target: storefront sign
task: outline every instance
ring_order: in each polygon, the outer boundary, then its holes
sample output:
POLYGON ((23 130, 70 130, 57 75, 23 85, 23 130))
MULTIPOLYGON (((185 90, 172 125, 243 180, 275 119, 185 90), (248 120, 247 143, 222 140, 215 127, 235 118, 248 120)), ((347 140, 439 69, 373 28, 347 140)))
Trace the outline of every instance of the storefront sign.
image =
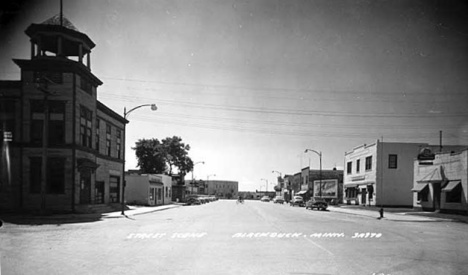
POLYGON ((427 148, 423 148, 418 155, 417 159, 420 161, 434 160, 435 158, 435 154, 430 150, 432 149, 427 148))
POLYGON ((360 181, 365 180, 366 176, 365 178, 365 175, 361 175, 363 176, 356 176, 351 178, 351 181, 360 181))
POLYGON ((314 197, 331 198, 338 198, 338 180, 336 179, 329 179, 325 180, 315 180, 314 183, 314 197), (320 187, 320 183, 321 181, 321 185, 320 187))

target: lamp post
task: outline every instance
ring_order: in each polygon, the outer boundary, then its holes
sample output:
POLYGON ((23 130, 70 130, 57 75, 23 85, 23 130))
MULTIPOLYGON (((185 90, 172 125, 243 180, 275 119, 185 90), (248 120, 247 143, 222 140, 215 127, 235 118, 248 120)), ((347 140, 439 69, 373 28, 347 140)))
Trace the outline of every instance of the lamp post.
MULTIPOLYGON (((278 173, 280 178, 282 178, 282 173, 274 170, 273 169, 272 173, 278 173)), ((277 180, 279 186, 280 183, 279 180, 277 180)))
POLYGON ((192 174, 191 189, 191 194, 193 194, 194 177, 194 169, 196 164, 200 163, 205 164, 205 162, 203 161, 199 161, 201 162, 195 162, 193 165, 192 174))
MULTIPOLYGON (((125 151, 126 137, 125 139, 126 131, 126 123, 128 122, 124 122, 123 141, 123 158, 122 169, 123 167, 122 174, 122 193, 121 210, 121 214, 125 216, 125 189, 126 185, 125 178, 125 157, 126 149, 125 151)), ((127 111, 125 106, 124 108, 124 119, 126 120, 130 113, 137 109, 148 106, 150 106, 152 111, 156 111, 158 109, 157 108, 156 104, 142 104, 144 105, 140 105, 133 108, 128 111, 127 111)))
MULTIPOLYGON (((322 154, 321 150, 320 152, 310 149, 306 149, 304 153, 311 152, 313 152, 319 156, 320 162, 320 179, 319 183, 320 187, 319 186, 320 199, 322 196, 322 154)), ((309 168, 310 170, 310 167, 309 168)))
POLYGON ((265 188, 265 192, 267 192, 268 182, 268 180, 263 178, 260 180, 262 180, 266 181, 265 188))

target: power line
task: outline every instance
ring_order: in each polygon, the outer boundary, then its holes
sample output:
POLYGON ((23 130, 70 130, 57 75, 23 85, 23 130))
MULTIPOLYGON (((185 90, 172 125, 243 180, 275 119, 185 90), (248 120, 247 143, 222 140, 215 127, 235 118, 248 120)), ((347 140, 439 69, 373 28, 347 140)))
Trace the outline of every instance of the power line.
MULTIPOLYGON (((241 95, 234 93, 218 92, 214 91, 208 92, 204 90, 203 92, 197 91, 197 95, 224 97, 233 97, 237 98, 241 97, 248 98, 263 98, 279 100, 300 101, 306 101, 318 103, 321 102, 348 102, 371 103, 408 103, 409 101, 409 97, 420 97, 420 95, 412 95, 400 94, 388 95, 372 94, 361 96, 353 95, 352 93, 339 95, 343 99, 317 98, 308 98, 302 95, 294 96, 276 96, 269 93, 264 93, 260 94, 256 93, 250 93, 247 95, 241 95), (372 99, 368 97, 380 97, 383 96, 392 96, 392 99, 385 99, 381 98, 377 99, 372 99)), ((448 102, 452 102, 457 99, 451 94, 440 93, 433 96, 441 97, 433 100, 438 103, 448 102)), ((162 92, 162 89, 152 88, 141 88, 129 87, 127 86, 126 88, 136 92, 151 91, 162 92)), ((424 101, 415 101, 413 98, 410 102, 412 105, 419 104, 427 104, 432 100, 428 99, 424 101)), ((179 90, 171 90, 171 93, 187 93, 187 91, 179 90)), ((328 92, 326 96, 337 96, 332 92, 328 92)), ((306 95, 310 95, 313 93, 309 93, 306 95)))
MULTIPOLYGON (((252 87, 231 85, 213 84, 205 84, 182 82, 173 82, 127 78, 109 77, 100 77, 109 80, 122 81, 144 83, 153 83, 165 85, 176 85, 180 86, 201 87, 207 87, 228 89, 237 90, 262 91, 290 92, 307 93, 313 92, 314 93, 323 93, 328 94, 332 93, 339 94, 366 94, 381 95, 388 94, 393 96, 398 94, 403 95, 433 95, 440 96, 444 95, 440 92, 416 91, 412 91, 394 92, 396 91, 387 92, 371 90, 366 91, 362 90, 333 90, 311 89, 300 89, 284 88, 262 87, 252 87)), ((450 92, 449 95, 459 95, 466 96, 466 92, 450 92)))
MULTIPOLYGON (((316 116, 355 117, 390 118, 419 118, 442 117, 468 117, 468 113, 428 113, 424 114, 412 113, 360 113, 340 112, 320 111, 289 109, 269 109, 265 108, 249 107, 226 105, 220 105, 201 103, 188 102, 172 100, 157 99, 146 97, 137 97, 145 101, 150 100, 156 100, 160 103, 164 103, 174 105, 183 106, 191 108, 199 108, 216 110, 256 113, 271 114, 293 115, 308 116, 316 116)), ((135 99, 135 96, 126 96, 111 94, 101 93, 101 95, 107 95, 112 96, 112 99, 121 98, 122 100, 135 99)))
MULTIPOLYGON (((193 120, 229 122, 247 124, 254 124, 279 126, 302 127, 328 128, 347 129, 362 129, 377 128, 390 130, 401 129, 442 129, 440 128, 449 129, 455 129, 460 128, 460 125, 452 125, 440 124, 436 125, 420 124, 413 124, 409 125, 399 124, 330 124, 324 123, 320 124, 307 122, 281 121, 265 120, 240 119, 238 118, 230 118, 214 116, 199 116, 191 114, 189 115, 185 114, 165 112, 166 113, 158 113, 158 117, 176 118, 183 119, 187 119, 187 121, 193 120)), ((146 118, 148 117, 138 115, 142 117, 146 118)))
MULTIPOLYGON (((178 125, 201 129, 209 129, 221 131, 247 132, 254 133, 269 134, 280 135, 295 136, 299 137, 303 136, 310 137, 325 137, 356 138, 368 138, 377 136, 382 134, 382 132, 389 132, 376 129, 371 129, 367 131, 352 132, 334 131, 336 132, 311 129, 292 129, 291 127, 283 128, 285 127, 272 128, 271 125, 265 125, 262 127, 253 127, 249 125, 235 125, 217 124, 198 122, 190 122, 186 120, 169 118, 168 119, 157 117, 146 117, 136 116, 134 120, 153 122, 153 123, 171 125, 178 125)), ((400 133, 394 131, 387 134, 393 138, 416 139, 427 138, 431 133, 431 131, 419 132, 421 131, 416 131, 400 133)), ((451 135, 455 139, 459 137, 451 135)))

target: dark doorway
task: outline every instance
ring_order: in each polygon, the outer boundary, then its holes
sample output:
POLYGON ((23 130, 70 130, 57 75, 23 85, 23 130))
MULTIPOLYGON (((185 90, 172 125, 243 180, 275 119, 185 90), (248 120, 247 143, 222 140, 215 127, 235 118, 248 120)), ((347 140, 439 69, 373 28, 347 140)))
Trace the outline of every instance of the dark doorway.
POLYGON ((87 204, 91 203, 91 169, 85 168, 80 170, 80 203, 83 204, 87 204))
POLYGON ((102 181, 97 181, 95 184, 95 194, 94 203, 97 204, 103 204, 104 202, 104 182, 102 181))
POLYGON ((110 203, 116 203, 120 202, 120 177, 112 176, 110 176, 109 185, 109 199, 110 203))

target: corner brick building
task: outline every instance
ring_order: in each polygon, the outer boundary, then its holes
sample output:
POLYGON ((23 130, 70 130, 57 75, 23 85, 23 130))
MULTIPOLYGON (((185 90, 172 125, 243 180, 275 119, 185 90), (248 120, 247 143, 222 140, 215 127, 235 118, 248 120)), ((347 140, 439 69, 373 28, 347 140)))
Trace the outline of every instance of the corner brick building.
POLYGON ((3 138, 1 142, 0 177, 0 212, 22 211, 33 212, 86 212, 97 205, 114 206, 120 209, 122 190, 124 131, 127 120, 97 100, 97 87, 104 83, 91 72, 91 51, 96 44, 85 34, 80 32, 65 18, 59 14, 40 24, 32 24, 24 31, 31 41, 31 58, 26 60, 12 59, 21 71, 21 80, 0 81, 0 133, 3 138))

